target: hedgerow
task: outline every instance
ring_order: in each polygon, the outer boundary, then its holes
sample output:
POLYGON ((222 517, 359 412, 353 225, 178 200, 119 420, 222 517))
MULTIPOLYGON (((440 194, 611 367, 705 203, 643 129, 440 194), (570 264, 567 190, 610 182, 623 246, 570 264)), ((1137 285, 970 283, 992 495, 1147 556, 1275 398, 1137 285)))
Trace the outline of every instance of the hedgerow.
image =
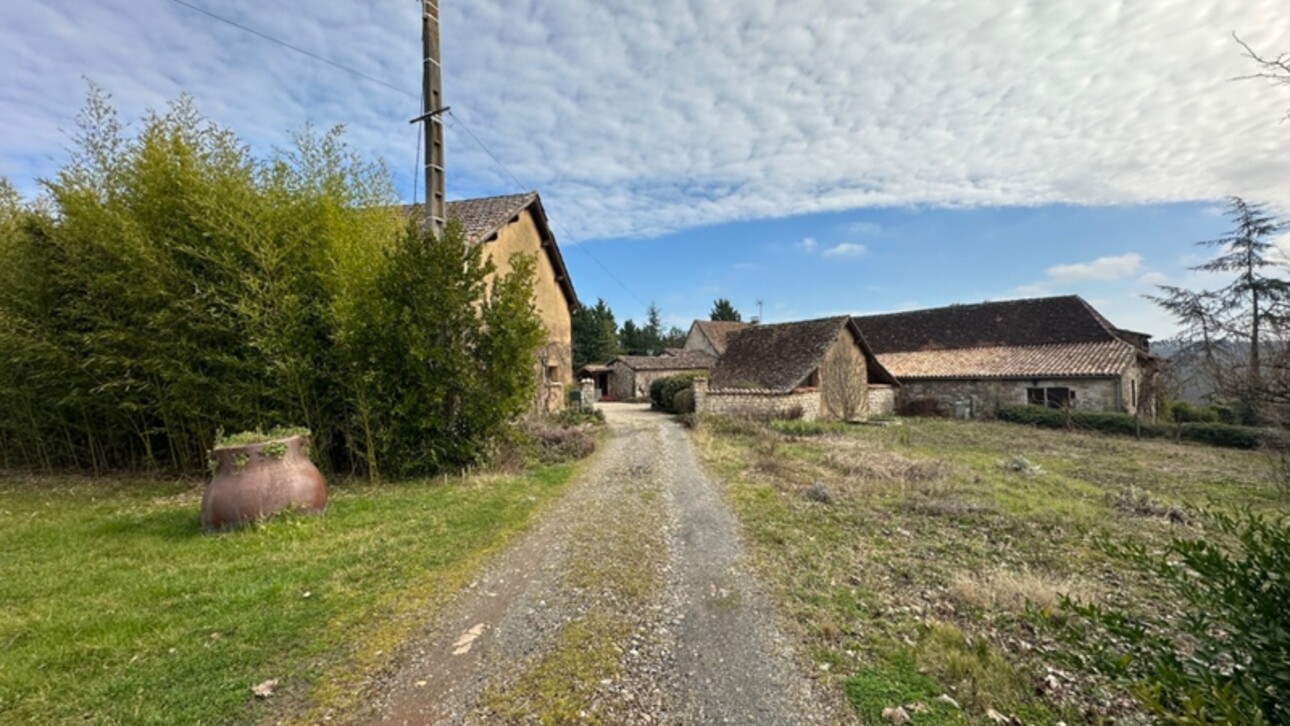
POLYGON ((1252 449, 1267 445, 1284 444, 1284 436, 1277 431, 1220 423, 1182 423, 1176 424, 1154 423, 1121 413, 1066 411, 1032 405, 1019 406, 999 406, 995 415, 1001 420, 1047 428, 1068 428, 1090 430, 1122 435, 1139 435, 1149 438, 1169 438, 1231 448, 1252 449))

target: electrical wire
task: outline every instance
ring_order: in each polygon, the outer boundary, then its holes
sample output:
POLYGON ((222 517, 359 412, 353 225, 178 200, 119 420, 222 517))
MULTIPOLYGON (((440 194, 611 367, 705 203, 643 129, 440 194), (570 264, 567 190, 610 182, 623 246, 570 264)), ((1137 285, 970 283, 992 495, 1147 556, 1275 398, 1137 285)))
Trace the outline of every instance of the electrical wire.
POLYGON ((415 98, 417 96, 403 88, 344 65, 272 36, 260 31, 214 13, 210 11, 182 0, 170 0, 174 3, 222 22, 323 63, 352 74, 366 80, 415 98))
MULTIPOLYGON (((553 224, 567 240, 571 242, 573 246, 582 251, 616 283, 643 307, 649 306, 607 266, 583 244, 579 244, 572 234, 557 220, 552 220, 553 224)), ((447 114, 452 117, 455 126, 457 125, 487 154, 506 176, 518 186, 521 192, 528 192, 533 188, 520 180, 470 129, 468 125, 453 113, 450 109, 447 114)))
MULTIPOLYGON (((371 82, 414 98, 419 97, 405 89, 311 52, 305 49, 182 0, 170 0, 174 3, 308 57, 371 82)), ((533 188, 523 183, 479 137, 449 109, 448 114, 453 120, 453 127, 459 126, 475 144, 488 155, 501 171, 525 193, 533 188)), ((579 244, 563 225, 553 220, 554 225, 573 246, 581 250, 617 284, 643 307, 648 305, 606 265, 583 244, 579 244)), ((421 170, 421 133, 419 129, 417 139, 417 169, 414 175, 413 203, 415 204, 418 194, 418 183, 421 170)), ((420 100, 424 106, 424 95, 420 100)))

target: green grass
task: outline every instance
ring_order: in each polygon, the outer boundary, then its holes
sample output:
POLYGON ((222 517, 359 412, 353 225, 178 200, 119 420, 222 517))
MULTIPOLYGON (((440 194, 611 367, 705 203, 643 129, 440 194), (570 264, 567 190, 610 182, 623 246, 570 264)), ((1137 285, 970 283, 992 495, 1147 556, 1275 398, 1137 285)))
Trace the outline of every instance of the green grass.
POLYGON ((365 675, 387 664, 425 616, 467 581, 486 556, 510 540, 572 478, 576 465, 560 465, 521 475, 332 486, 328 512, 319 517, 285 516, 239 532, 204 536, 198 518, 200 490, 183 483, 0 478, 0 722, 196 723, 256 721, 283 715, 313 719, 324 710, 353 706, 365 675), (261 701, 252 697, 250 687, 271 678, 282 682, 278 695, 261 701))
POLYGON ((1097 544, 1105 539, 1162 542, 1190 527, 1170 517, 1192 503, 1228 510, 1287 511, 1290 498, 1271 481, 1268 460, 1256 452, 1033 428, 1001 423, 917 420, 895 427, 766 428, 718 421, 702 421, 697 434, 706 463, 726 484, 726 494, 741 519, 758 568, 776 593, 783 611, 797 623, 803 646, 843 689, 862 722, 880 722, 883 708, 921 703, 927 711, 912 715, 916 723, 988 723, 987 710, 1014 715, 1027 723, 1080 722, 1141 717, 1131 698, 1086 673, 1049 685, 1048 667, 1070 668, 1055 657, 1056 644, 1013 605, 1017 595, 1036 602, 1073 588, 1113 604, 1147 608, 1173 605, 1156 601, 1153 583, 1126 569, 1097 544), (1044 470, 1038 476, 1007 471, 999 462, 1021 455, 1044 470), (804 492, 817 481, 834 493, 831 505, 812 501, 804 492), (941 461, 934 477, 908 464, 941 461), (960 710, 936 700, 942 693, 958 701, 960 710))

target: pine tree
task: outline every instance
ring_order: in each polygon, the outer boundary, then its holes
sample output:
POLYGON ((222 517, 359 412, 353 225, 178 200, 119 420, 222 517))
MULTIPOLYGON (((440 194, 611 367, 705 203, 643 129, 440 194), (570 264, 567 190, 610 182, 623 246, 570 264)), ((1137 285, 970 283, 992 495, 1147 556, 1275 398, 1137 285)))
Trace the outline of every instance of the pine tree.
POLYGON ((1230 283, 1216 290, 1194 291, 1174 286, 1158 286, 1163 294, 1147 297, 1172 314, 1183 327, 1189 346, 1184 353, 1198 357, 1219 386, 1219 392, 1240 404, 1244 417, 1252 422, 1267 413, 1266 404, 1290 402, 1290 383, 1281 364, 1272 367, 1270 380, 1264 358, 1270 342, 1272 354, 1284 359, 1286 323, 1290 321, 1290 285, 1284 277, 1272 275, 1269 271, 1286 271, 1285 263, 1271 257, 1274 247, 1271 239, 1286 228, 1286 223, 1261 205, 1248 203, 1238 197, 1231 197, 1227 212, 1235 227, 1221 237, 1196 243, 1200 246, 1219 249, 1218 256, 1192 270, 1234 275, 1230 283))
POLYGON ((712 310, 710 312, 710 321, 717 321, 742 322, 742 315, 736 310, 728 299, 720 298, 714 301, 712 310))

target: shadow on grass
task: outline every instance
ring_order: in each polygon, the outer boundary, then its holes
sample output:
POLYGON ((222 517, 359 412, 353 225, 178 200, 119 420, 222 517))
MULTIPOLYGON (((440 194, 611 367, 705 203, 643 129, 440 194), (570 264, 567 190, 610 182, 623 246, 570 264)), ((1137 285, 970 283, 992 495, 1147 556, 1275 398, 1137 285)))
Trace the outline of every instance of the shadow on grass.
POLYGON ((189 541, 204 536, 199 512, 174 509, 134 513, 127 515, 110 515, 109 519, 91 529, 95 536, 114 537, 147 538, 171 541, 189 541))

